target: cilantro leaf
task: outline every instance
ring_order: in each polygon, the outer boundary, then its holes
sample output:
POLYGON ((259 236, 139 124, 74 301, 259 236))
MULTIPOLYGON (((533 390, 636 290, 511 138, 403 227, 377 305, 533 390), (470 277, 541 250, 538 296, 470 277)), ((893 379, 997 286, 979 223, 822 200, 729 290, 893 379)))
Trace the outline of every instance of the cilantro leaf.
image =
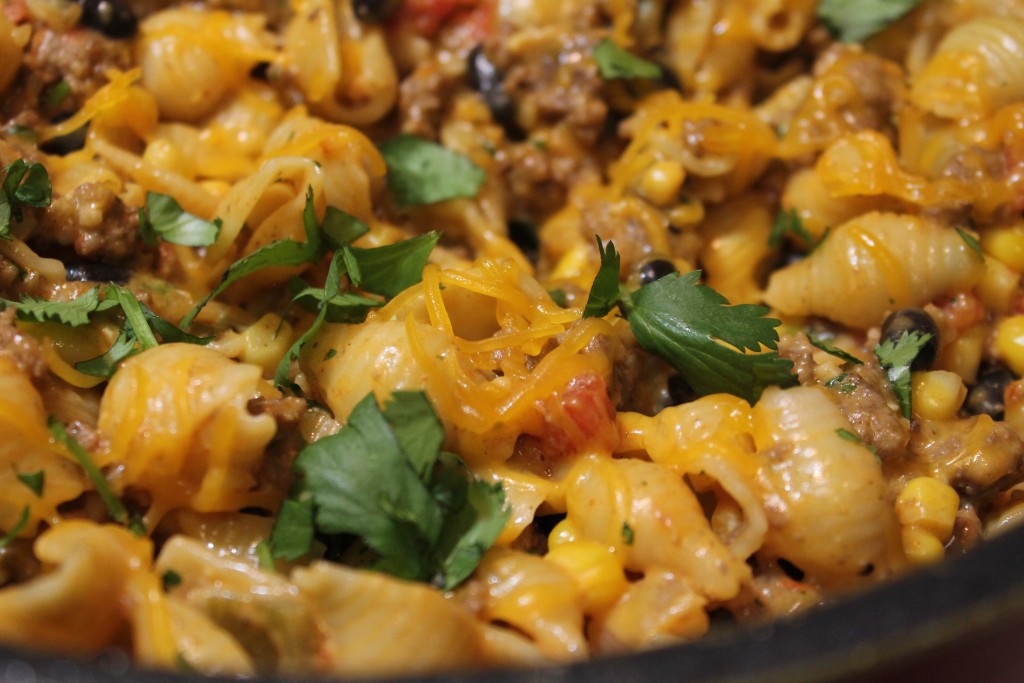
POLYGON ((175 199, 168 195, 150 191, 146 193, 145 206, 139 210, 139 220, 140 234, 144 242, 152 246, 156 246, 158 238, 170 243, 186 246, 199 247, 212 245, 219 235, 222 223, 220 219, 207 221, 184 211, 175 199))
POLYGON ((355 217, 333 206, 328 206, 325 215, 321 228, 332 247, 336 249, 349 244, 368 232, 370 228, 367 224, 355 217))
POLYGON ((76 363, 74 368, 84 374, 95 377, 110 378, 116 371, 122 361, 138 352, 135 338, 127 325, 121 329, 117 338, 111 347, 104 353, 99 356, 76 363))
POLYGON ((45 470, 40 470, 30 473, 16 473, 18 480, 32 491, 36 497, 41 497, 45 481, 45 470))
POLYGON ((117 302, 109 300, 99 301, 99 287, 94 287, 73 300, 64 302, 52 301, 25 296, 19 303, 0 299, 0 309, 10 307, 14 309, 19 320, 30 322, 56 322, 72 327, 76 327, 88 324, 92 313, 109 309, 117 306, 117 302))
POLYGON ((220 283, 195 306, 180 322, 181 328, 188 328, 207 303, 237 281, 264 268, 274 266, 293 266, 314 262, 323 255, 323 237, 316 216, 311 186, 307 191, 305 207, 303 213, 303 223, 307 241, 301 243, 288 239, 278 240, 264 246, 231 264, 222 276, 220 283))
POLYGON ((425 395, 421 392, 397 391, 392 394, 384 413, 386 419, 413 469, 420 478, 425 478, 436 461, 444 439, 444 430, 425 395))
POLYGON ((296 458, 295 467, 303 475, 306 488, 312 495, 315 505, 315 524, 321 532, 332 534, 347 533, 357 535, 387 563, 390 572, 409 579, 422 576, 424 568, 419 560, 426 544, 435 544, 441 529, 440 514, 429 492, 405 456, 393 431, 370 394, 357 404, 343 429, 305 447, 296 458))
POLYGON ((475 198, 486 178, 485 172, 467 157, 428 140, 412 135, 400 135, 380 143, 379 150, 387 164, 387 181, 398 207, 426 205, 457 198, 475 198))
POLYGON ((27 524, 30 517, 30 509, 26 504, 23 508, 13 527, 2 537, 0 537, 0 550, 4 549, 17 538, 18 534, 24 529, 27 524))
POLYGON ((140 303, 131 291, 116 284, 108 284, 104 290, 105 300, 113 300, 119 305, 124 313, 127 325, 131 326, 131 332, 143 349, 155 348, 159 343, 151 327, 140 303))
POLYGON ((748 304, 730 306, 725 298, 713 289, 696 283, 701 271, 693 271, 685 275, 672 274, 645 285, 623 301, 631 329, 642 347, 660 356, 676 369, 692 388, 702 394, 728 392, 754 403, 768 385, 788 386, 795 383, 791 362, 781 358, 773 351, 760 352, 762 345, 774 350, 776 345, 778 320, 763 317, 769 309, 748 304), (758 353, 743 353, 744 349, 758 353))
POLYGON ((955 230, 968 247, 977 255, 980 260, 984 261, 984 256, 982 248, 977 238, 975 235, 960 227, 956 227, 955 230))
POLYGON ((863 364, 863 361, 857 357, 824 341, 809 333, 808 332, 807 337, 809 342, 814 346, 846 362, 858 365, 863 364))
POLYGON ((37 207, 50 206, 52 189, 46 168, 38 163, 29 163, 19 159, 4 167, 4 178, 0 191, 0 238, 9 239, 11 223, 23 221, 22 205, 37 207))
POLYGON ((437 546, 436 555, 439 561, 431 582, 444 590, 450 590, 468 578, 504 527, 506 516, 503 512, 504 494, 500 483, 491 484, 473 478, 463 462, 453 454, 441 452, 431 489, 444 512, 444 522, 437 546))
POLYGON ((808 249, 812 250, 825 239, 827 233, 822 235, 820 239, 815 239, 803 225, 802 221, 796 209, 782 210, 780 209, 776 216, 768 238, 768 246, 772 248, 780 247, 788 234, 791 234, 799 239, 808 249))
POLYGON ((833 35, 843 42, 861 42, 879 32, 891 23, 901 18, 917 6, 922 0, 822 0, 817 7, 817 16, 833 35))
POLYGON ((597 241, 601 261, 601 265, 592 285, 582 317, 602 317, 608 313, 617 305, 620 294, 620 285, 619 281, 620 269, 620 257, 611 241, 605 247, 598 236, 597 241))
POLYGON ((629 78, 639 78, 653 80, 661 78, 662 74, 662 68, 657 64, 641 58, 624 49, 610 39, 606 38, 598 42, 593 49, 593 54, 601 76, 606 80, 629 78))
POLYGON ((885 371, 901 408, 904 418, 911 419, 911 365, 921 350, 932 337, 932 333, 922 333, 915 331, 904 331, 896 341, 888 337, 874 348, 875 352, 880 364, 885 371))
POLYGON ((68 450, 82 468, 106 507, 110 517, 120 524, 129 525, 132 521, 127 510, 121 501, 113 492, 104 476, 89 454, 78 442, 74 437, 68 434, 63 424, 54 417, 50 417, 48 424, 50 432, 54 439, 68 450))
POLYGON ((441 233, 437 231, 432 232, 389 245, 368 249, 343 246, 343 250, 349 251, 358 265, 359 273, 359 281, 354 284, 363 290, 388 297, 394 297, 409 287, 421 281, 423 269, 427 262, 429 255, 440 238, 441 233))
POLYGON ((311 549, 314 536, 313 501, 312 495, 304 494, 297 499, 286 498, 283 502, 271 534, 269 542, 272 552, 272 557, 293 561, 308 553, 311 549))
POLYGON ((278 517, 270 542, 275 557, 294 559, 309 551, 314 532, 327 535, 346 534, 357 536, 375 555, 374 568, 403 578, 429 581, 448 590, 466 579, 503 528, 507 518, 502 487, 474 479, 457 456, 439 451, 444 436, 442 427, 425 396, 417 392, 397 392, 382 410, 371 393, 358 402, 341 431, 305 446, 296 457, 295 469, 303 475, 278 517))

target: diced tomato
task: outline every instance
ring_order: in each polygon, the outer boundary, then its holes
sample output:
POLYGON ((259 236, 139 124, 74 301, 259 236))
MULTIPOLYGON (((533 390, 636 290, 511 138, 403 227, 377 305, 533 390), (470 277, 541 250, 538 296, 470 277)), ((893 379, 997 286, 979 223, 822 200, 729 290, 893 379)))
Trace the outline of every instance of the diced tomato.
POLYGON ((466 26, 478 41, 490 33, 493 19, 493 9, 490 2, 478 0, 405 0, 394 17, 393 22, 411 24, 415 32, 424 37, 433 38, 445 23, 455 23, 466 26))
POLYGON ((615 424, 615 410, 609 398, 604 379, 595 372, 574 378, 563 390, 541 405, 541 411, 545 419, 546 429, 541 438, 544 450, 553 455, 564 456, 576 453, 588 448, 607 450, 614 448, 617 435, 615 424))

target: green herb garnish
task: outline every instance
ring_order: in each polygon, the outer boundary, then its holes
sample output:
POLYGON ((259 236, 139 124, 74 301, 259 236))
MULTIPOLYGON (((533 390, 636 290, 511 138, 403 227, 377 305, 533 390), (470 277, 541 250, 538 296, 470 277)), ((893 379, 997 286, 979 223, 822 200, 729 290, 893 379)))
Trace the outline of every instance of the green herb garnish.
POLYGON ((702 395, 724 392, 755 402, 768 385, 790 386, 796 382, 790 361, 780 358, 776 352, 778 320, 764 317, 768 308, 748 304, 730 305, 723 295, 706 286, 697 284, 701 271, 692 271, 684 275, 673 273, 643 286, 631 293, 617 283, 618 258, 610 243, 607 249, 601 249, 602 263, 585 310, 586 316, 604 316, 619 304, 640 346, 669 363, 695 391, 702 395), (611 273, 615 273, 617 293, 613 298, 611 273))
POLYGON ((207 221, 184 211, 175 199, 168 195, 150 191, 146 195, 145 206, 139 210, 139 218, 140 234, 144 242, 152 246, 156 246, 158 238, 170 243, 186 246, 197 247, 209 246, 216 242, 222 224, 221 220, 207 221))
POLYGON ((468 158, 431 141, 412 135, 399 135, 381 143, 379 149, 387 165, 387 180, 397 205, 403 207, 432 204, 450 199, 475 197, 486 178, 485 172, 468 158))
POLYGON ((920 4, 921 0, 823 0, 818 4, 817 16, 833 35, 843 42, 859 43, 874 35, 905 15, 920 4))
POLYGON ((922 333, 915 331, 908 331, 902 333, 898 340, 886 339, 875 347, 875 353, 882 367, 885 371, 901 408, 903 416, 908 419, 911 417, 911 365, 920 351, 932 337, 931 333, 922 333))
POLYGON ((295 559, 308 552, 314 534, 357 536, 374 555, 372 567, 402 578, 427 581, 448 590, 466 579, 503 528, 508 514, 501 486, 474 479, 458 457, 440 450, 444 437, 443 428, 422 392, 396 392, 382 411, 371 393, 356 405, 341 431, 303 447, 294 465, 302 480, 282 510, 270 539, 275 558, 295 559))
POLYGON ((662 75, 662 68, 657 64, 641 58, 624 49, 610 39, 606 38, 598 42, 593 49, 593 54, 601 76, 606 80, 638 78, 652 80, 660 79, 662 75))

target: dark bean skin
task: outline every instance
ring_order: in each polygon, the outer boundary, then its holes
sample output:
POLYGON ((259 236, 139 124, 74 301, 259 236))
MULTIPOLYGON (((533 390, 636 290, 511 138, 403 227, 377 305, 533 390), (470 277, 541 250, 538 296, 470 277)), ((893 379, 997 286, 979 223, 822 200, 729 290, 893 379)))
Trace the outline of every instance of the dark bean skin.
POLYGON ((668 405, 678 405, 693 401, 700 397, 680 375, 676 374, 672 374, 667 379, 667 390, 669 402, 668 405))
POLYGON ((132 274, 131 270, 124 266, 98 262, 79 261, 66 264, 67 281, 86 282, 112 282, 123 284, 129 280, 132 274))
POLYGON ((511 219, 508 224, 508 235, 510 240, 515 244, 531 263, 536 264, 538 260, 540 244, 537 225, 530 221, 515 219, 511 219))
POLYGON ((912 370, 924 370, 932 367, 936 359, 940 345, 938 326, 930 315, 921 308, 906 308, 895 311, 888 316, 882 325, 880 342, 889 339, 896 343, 904 333, 914 332, 932 334, 931 338, 923 345, 911 365, 912 370))
POLYGON ((120 39, 132 38, 138 31, 138 20, 131 8, 122 0, 81 0, 82 10, 80 21, 81 25, 98 31, 109 38, 120 39))
POLYGON ((385 20, 396 10, 399 5, 401 0, 353 0, 353 9, 356 15, 360 20, 370 22, 379 22, 385 20))
POLYGON ((48 154, 63 156, 83 148, 85 143, 88 128, 88 124, 74 131, 65 135, 54 138, 40 144, 40 149, 48 154))
POLYGON ((980 375, 976 383, 969 389, 963 410, 972 415, 988 415, 996 420, 1002 420, 1004 416, 1005 404, 1004 396, 1006 387, 1017 378, 1008 369, 1001 367, 993 367, 980 375))
POLYGON ((467 57, 467 82, 469 86, 480 93, 491 112, 495 122, 503 127, 509 139, 519 141, 525 139, 525 134, 516 120, 516 103, 504 88, 504 74, 492 63, 483 50, 482 45, 478 45, 472 49, 467 57))
POLYGON ((645 285, 660 279, 677 271, 673 263, 665 259, 652 259, 640 266, 638 273, 640 284, 645 285))

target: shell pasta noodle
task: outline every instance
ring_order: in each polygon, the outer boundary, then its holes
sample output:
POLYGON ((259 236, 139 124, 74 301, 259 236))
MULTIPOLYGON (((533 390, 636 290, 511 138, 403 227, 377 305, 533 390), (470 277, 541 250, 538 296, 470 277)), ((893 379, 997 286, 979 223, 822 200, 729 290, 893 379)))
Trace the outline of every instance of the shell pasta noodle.
POLYGON ((233 676, 385 676, 556 665, 679 644, 806 612, 967 552, 1020 521, 1024 504, 1024 1, 650 0, 226 0, 179 3, 142 0, 6 0, 0 7, 0 644, 91 660, 114 651, 140 668, 233 676))

